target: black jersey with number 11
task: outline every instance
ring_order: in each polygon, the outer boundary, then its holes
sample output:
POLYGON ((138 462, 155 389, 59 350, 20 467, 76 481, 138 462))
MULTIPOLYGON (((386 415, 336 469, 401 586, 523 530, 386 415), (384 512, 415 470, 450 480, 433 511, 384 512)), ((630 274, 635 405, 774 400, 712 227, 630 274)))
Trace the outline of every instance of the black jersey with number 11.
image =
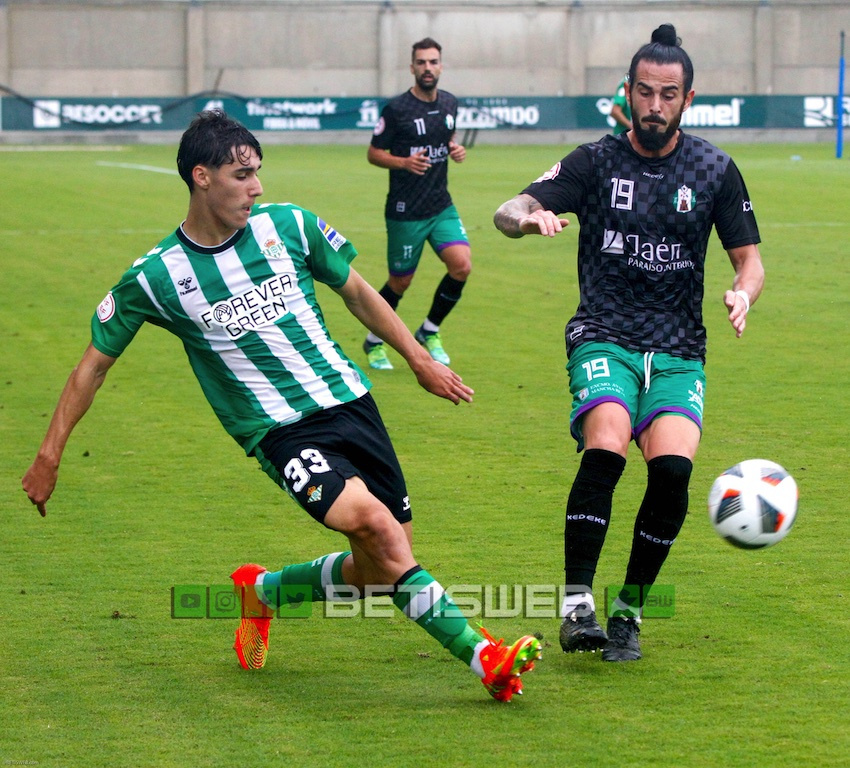
POLYGON ((389 190, 384 214, 387 219, 405 221, 427 219, 437 215, 452 204, 447 185, 449 143, 454 134, 458 100, 450 93, 440 90, 434 103, 422 101, 408 91, 390 100, 383 109, 371 140, 372 147, 389 151, 392 155, 406 157, 425 149, 431 168, 421 176, 402 170, 389 170, 389 190))

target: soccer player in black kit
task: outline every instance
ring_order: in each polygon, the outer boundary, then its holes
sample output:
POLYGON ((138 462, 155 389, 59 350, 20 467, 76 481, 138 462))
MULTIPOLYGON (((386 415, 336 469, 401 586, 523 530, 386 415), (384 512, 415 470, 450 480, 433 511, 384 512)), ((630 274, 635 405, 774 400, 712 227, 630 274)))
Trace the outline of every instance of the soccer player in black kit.
POLYGON ((681 115, 692 103, 693 66, 672 25, 664 24, 653 32, 652 41, 639 49, 630 63, 627 91, 634 127, 627 132, 578 147, 495 213, 495 226, 510 238, 535 233, 553 238, 569 223, 561 214, 574 212, 580 223, 578 262, 580 301, 565 330, 572 404, 570 430, 583 454, 567 503, 565 529, 565 588, 560 639, 564 652, 601 649, 605 662, 641 659, 638 637, 642 606, 682 526, 688 507, 688 485, 701 434, 705 384, 704 372, 706 333, 702 319, 705 255, 711 230, 714 226, 735 270, 732 286, 723 296, 731 325, 739 338, 744 330, 748 311, 761 292, 764 280, 757 225, 744 181, 731 158, 716 147, 679 129, 681 115), (623 587, 614 603, 605 632, 596 620, 593 581, 611 515, 613 492, 626 464, 627 447, 633 438, 647 464, 647 487, 635 521, 632 547, 623 587))
MULTIPOLYGON (((461 163, 465 158, 465 148, 454 140, 458 104, 454 95, 437 88, 442 69, 441 46, 429 37, 414 43, 410 68, 415 84, 404 93, 390 100, 384 108, 373 134, 367 156, 369 163, 389 170, 389 188, 385 208, 389 278, 379 292, 394 310, 412 281, 426 241, 445 264, 447 272, 438 285, 427 316, 414 335, 436 361, 448 365, 451 361, 442 344, 440 325, 459 300, 471 270, 471 252, 466 231, 447 188, 448 159, 461 163)), ((364 343, 370 367, 381 370, 393 368, 381 339, 371 332, 364 343)))

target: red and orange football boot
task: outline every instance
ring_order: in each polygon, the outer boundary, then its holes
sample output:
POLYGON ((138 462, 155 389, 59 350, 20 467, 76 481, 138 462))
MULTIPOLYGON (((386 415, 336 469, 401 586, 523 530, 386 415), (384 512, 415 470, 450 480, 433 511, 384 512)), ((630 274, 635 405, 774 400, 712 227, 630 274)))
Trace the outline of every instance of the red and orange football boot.
POLYGON ((509 646, 505 646, 502 638, 497 641, 481 626, 481 632, 489 643, 479 652, 479 658, 485 674, 482 680, 483 684, 493 698, 499 701, 509 702, 514 694, 522 694, 521 673, 533 670, 535 661, 542 657, 540 641, 536 637, 529 635, 524 636, 509 646))
POLYGON ((241 566, 230 575, 234 585, 234 591, 239 595, 241 602, 241 622, 235 633, 234 649, 242 667, 246 669, 260 669, 265 665, 268 652, 269 627, 273 614, 272 609, 260 601, 256 594, 255 587, 258 576, 268 570, 261 566, 249 563, 241 566))

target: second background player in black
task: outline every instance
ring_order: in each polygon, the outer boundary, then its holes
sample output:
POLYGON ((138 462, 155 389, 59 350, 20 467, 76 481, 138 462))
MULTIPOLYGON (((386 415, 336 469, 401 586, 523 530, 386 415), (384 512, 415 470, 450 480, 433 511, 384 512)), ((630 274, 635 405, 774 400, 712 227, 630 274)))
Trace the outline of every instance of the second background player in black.
MULTIPOLYGON (((375 128, 367 156, 370 163, 389 170, 389 189, 385 209, 387 240, 388 280, 379 292, 394 310, 412 281, 426 241, 446 266, 447 273, 438 286, 426 318, 415 332, 415 337, 438 362, 448 365, 451 360, 443 348, 440 325, 460 299, 471 270, 471 251, 466 231, 449 193, 447 184, 448 160, 463 162, 466 154, 464 147, 454 141, 458 99, 437 87, 442 70, 441 46, 429 37, 413 44, 410 69, 415 81, 411 88, 387 103, 375 128)), ((364 343, 370 367, 376 369, 392 369, 382 339, 370 333, 364 343)))

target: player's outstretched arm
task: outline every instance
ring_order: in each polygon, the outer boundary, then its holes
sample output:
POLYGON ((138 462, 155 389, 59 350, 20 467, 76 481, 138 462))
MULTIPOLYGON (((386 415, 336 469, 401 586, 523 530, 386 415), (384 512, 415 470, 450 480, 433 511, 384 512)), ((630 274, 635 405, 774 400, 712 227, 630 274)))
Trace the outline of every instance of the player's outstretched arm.
POLYGON ((730 249, 727 252, 735 271, 732 289, 725 292, 724 297, 724 303, 730 311, 728 318, 737 336, 741 337, 746 326, 746 316, 750 308, 756 301, 763 289, 765 274, 759 250, 757 245, 753 244, 730 249))
POLYGON ((355 270, 351 269, 348 279, 344 285, 336 290, 343 299, 348 309, 364 326, 384 340, 403 357, 415 375, 420 385, 433 394, 450 400, 456 404, 461 400, 471 403, 474 392, 471 388, 463 384, 460 376, 449 368, 433 360, 425 349, 418 344, 404 323, 375 289, 364 280, 355 270))
POLYGON ((67 442, 75 426, 88 410, 109 369, 117 359, 105 355, 89 345, 82 358, 71 374, 64 388, 51 420, 47 433, 34 461, 22 479, 22 485, 30 500, 38 509, 41 515, 46 517, 46 504, 53 492, 57 481, 59 465, 67 442))
POLYGON ((519 238, 528 234, 537 234, 552 237, 559 233, 569 224, 568 220, 560 217, 552 211, 545 210, 537 200, 528 194, 520 194, 502 204, 497 210, 494 216, 494 223, 497 229, 507 236, 513 238, 519 238))

